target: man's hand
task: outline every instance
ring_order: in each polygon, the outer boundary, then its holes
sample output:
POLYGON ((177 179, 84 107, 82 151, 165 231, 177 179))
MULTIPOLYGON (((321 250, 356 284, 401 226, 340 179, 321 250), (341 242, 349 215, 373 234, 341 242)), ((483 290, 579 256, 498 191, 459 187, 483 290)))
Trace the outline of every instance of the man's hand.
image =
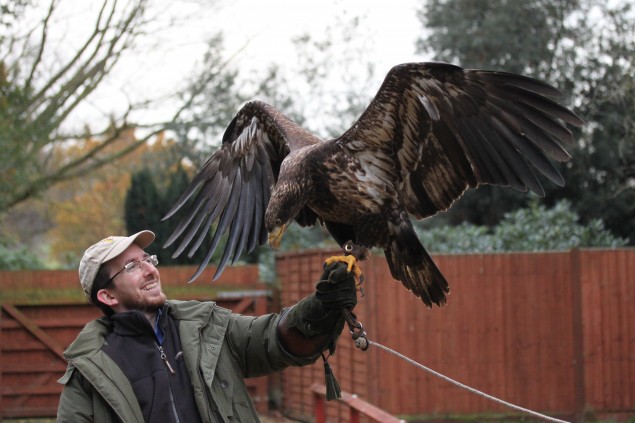
POLYGON ((284 313, 278 326, 278 338, 283 347, 292 354, 301 357, 313 355, 327 349, 333 354, 335 348, 335 344, 345 324, 344 318, 341 310, 345 308, 352 309, 357 303, 357 289, 354 273, 347 271, 347 264, 342 262, 335 262, 325 266, 322 276, 316 285, 316 292, 298 302, 297 304, 284 313))
POLYGON ((357 288, 354 273, 347 270, 347 264, 343 262, 337 262, 325 265, 324 271, 320 280, 316 286, 316 291, 315 295, 325 309, 351 309, 355 307, 357 303, 357 288))

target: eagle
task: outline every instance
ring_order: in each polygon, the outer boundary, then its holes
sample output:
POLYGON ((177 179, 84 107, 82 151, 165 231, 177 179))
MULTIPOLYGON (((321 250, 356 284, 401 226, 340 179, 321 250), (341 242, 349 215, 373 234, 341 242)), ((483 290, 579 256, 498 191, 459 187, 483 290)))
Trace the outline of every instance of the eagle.
POLYGON ((421 220, 446 210, 469 189, 486 183, 545 195, 537 174, 541 174, 557 185, 564 186, 564 180, 553 162, 567 162, 571 157, 563 146, 573 143, 573 136, 567 125, 582 126, 583 120, 557 101, 564 96, 558 89, 540 80, 507 72, 462 68, 452 64, 429 62, 399 64, 389 71, 374 98, 356 122, 339 137, 324 141, 301 127, 272 106, 260 101, 250 101, 241 108, 224 132, 221 145, 203 165, 164 219, 183 209, 178 225, 164 244, 166 248, 181 239, 172 256, 178 257, 186 248, 191 258, 207 237, 212 237, 207 255, 190 281, 198 277, 210 260, 222 237, 226 235, 223 253, 213 279, 217 279, 227 264, 232 263, 242 254, 268 242, 276 249, 285 230, 294 221, 304 227, 321 223, 341 247, 350 242, 366 251, 375 247, 382 248, 392 275, 428 306, 445 304, 450 286, 416 235, 411 219, 421 220))

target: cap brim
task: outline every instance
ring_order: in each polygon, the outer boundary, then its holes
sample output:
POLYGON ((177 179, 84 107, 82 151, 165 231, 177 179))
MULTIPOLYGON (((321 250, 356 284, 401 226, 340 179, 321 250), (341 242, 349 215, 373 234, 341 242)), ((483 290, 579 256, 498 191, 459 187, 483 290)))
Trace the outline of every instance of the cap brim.
POLYGON ((104 263, 118 256, 126 250, 129 246, 133 244, 137 244, 140 248, 144 249, 148 246, 152 244, 155 239, 155 235, 152 231, 144 230, 130 236, 120 242, 103 258, 102 263, 104 263))

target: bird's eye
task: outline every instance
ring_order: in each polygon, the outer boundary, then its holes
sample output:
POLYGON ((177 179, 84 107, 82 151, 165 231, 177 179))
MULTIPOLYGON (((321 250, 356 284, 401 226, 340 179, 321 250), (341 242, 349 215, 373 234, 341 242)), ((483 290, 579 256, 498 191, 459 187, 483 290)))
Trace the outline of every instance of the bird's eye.
POLYGON ((275 226, 280 226, 282 223, 281 218, 280 220, 279 218, 275 220, 275 226))

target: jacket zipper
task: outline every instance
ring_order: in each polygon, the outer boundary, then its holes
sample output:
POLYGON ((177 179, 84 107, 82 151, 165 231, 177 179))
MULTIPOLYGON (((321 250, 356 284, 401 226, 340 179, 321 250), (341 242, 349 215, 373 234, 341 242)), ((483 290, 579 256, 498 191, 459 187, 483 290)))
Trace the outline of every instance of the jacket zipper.
MULTIPOLYGON (((180 423, 180 418, 176 406, 172 388, 172 381, 170 378, 169 383, 169 388, 171 405, 174 417, 177 423, 180 423)), ((160 357, 165 364, 169 372, 173 375, 176 373, 173 368, 169 362, 165 353, 161 345, 157 343, 157 347, 160 353, 160 357)))
POLYGON ((161 345, 157 344, 158 349, 160 353, 160 357, 164 362, 166 366, 170 373, 174 375, 175 373, 174 369, 173 368, 169 362, 165 353, 161 345))

